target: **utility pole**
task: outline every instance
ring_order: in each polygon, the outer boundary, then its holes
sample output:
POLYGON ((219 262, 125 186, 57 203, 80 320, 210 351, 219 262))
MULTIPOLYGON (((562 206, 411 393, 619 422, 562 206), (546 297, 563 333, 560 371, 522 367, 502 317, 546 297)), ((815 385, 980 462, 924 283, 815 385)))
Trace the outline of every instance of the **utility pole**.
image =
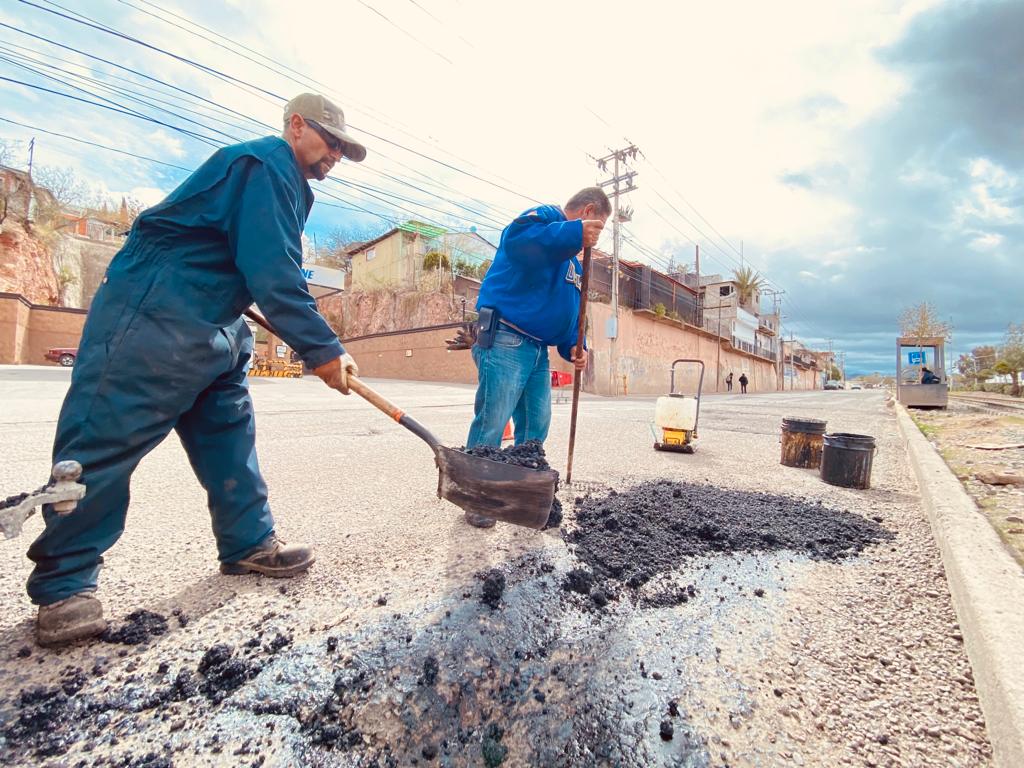
POLYGON ((602 188, 611 187, 609 194, 613 204, 612 220, 613 224, 613 244, 611 286, 612 319, 607 333, 610 343, 609 368, 609 377, 612 394, 616 393, 618 377, 617 343, 619 311, 619 264, 620 242, 620 223, 631 219, 632 211, 628 208, 620 211, 620 196, 637 189, 633 181, 638 172, 625 169, 628 161, 636 159, 639 149, 631 143, 628 147, 613 151, 608 155, 594 160, 601 171, 607 172, 609 163, 612 165, 612 177, 598 183, 602 188))
POLYGON ((696 288, 699 298, 700 290, 700 257, 699 244, 695 244, 695 262, 696 284, 696 288))
POLYGON ((777 319, 776 337, 778 342, 778 347, 776 351, 777 387, 778 390, 784 390, 784 357, 782 327, 781 322, 782 318, 780 310, 780 298, 785 292, 784 290, 774 289, 768 289, 763 292, 772 296, 773 302, 773 314, 777 319))
POLYGON ((791 330, 790 339, 791 344, 790 359, 790 390, 792 391, 794 387, 795 373, 794 359, 795 349, 794 333, 791 330))
POLYGON ((718 318, 717 323, 718 345, 716 371, 716 394, 719 390, 721 377, 721 351, 722 345, 721 322, 721 317, 722 303, 720 295, 718 298, 718 318))
POLYGON ((34 151, 34 145, 35 139, 34 137, 30 140, 29 147, 28 172, 29 179, 31 180, 33 167, 34 151))

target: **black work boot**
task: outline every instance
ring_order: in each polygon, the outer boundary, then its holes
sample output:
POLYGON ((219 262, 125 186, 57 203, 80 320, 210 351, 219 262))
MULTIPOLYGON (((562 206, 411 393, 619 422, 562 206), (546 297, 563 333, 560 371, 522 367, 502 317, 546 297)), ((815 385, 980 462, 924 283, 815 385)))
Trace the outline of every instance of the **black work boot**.
POLYGON ((307 570, 315 561, 312 548, 305 545, 287 545, 272 533, 258 549, 236 562, 232 563, 221 562, 220 567, 221 574, 234 575, 242 575, 252 573, 257 573, 275 578, 288 578, 293 577, 307 570))
POLYGON ((107 624, 103 617, 102 603, 90 592, 83 592, 49 605, 38 607, 36 634, 37 642, 40 646, 49 647, 61 646, 98 635, 106 630, 107 624))
POLYGON ((475 527, 482 528, 490 528, 494 526, 496 522, 496 519, 469 512, 465 512, 465 519, 467 523, 475 527))

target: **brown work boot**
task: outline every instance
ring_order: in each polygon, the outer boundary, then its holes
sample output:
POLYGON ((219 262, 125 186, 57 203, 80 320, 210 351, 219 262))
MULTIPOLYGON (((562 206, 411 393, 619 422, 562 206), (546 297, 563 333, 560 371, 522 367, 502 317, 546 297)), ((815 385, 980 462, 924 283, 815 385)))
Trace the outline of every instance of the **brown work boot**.
POLYGON ((494 526, 496 522, 496 519, 469 512, 465 512, 465 519, 467 523, 475 527, 482 528, 490 528, 494 526))
POLYGON ((293 577, 307 570, 315 561, 312 548, 305 545, 287 545, 273 534, 258 549, 237 562, 231 563, 222 562, 220 566, 221 573, 229 575, 238 575, 257 573, 275 578, 288 578, 293 577))
POLYGON ((37 616, 37 642, 40 646, 49 647, 61 646, 101 634, 107 627, 107 623, 104 619, 102 604, 91 592, 83 592, 49 605, 39 606, 37 616))

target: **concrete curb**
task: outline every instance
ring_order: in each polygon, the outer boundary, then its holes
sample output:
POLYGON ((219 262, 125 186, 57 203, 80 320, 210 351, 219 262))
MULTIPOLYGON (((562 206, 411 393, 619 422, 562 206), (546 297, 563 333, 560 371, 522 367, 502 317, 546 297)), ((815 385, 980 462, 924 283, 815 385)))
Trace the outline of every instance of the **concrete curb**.
POLYGON ((1016 768, 1024 765, 1024 572, 941 457, 912 421, 905 408, 897 403, 895 407, 900 431, 906 440, 923 501, 942 559, 993 749, 995 765, 1016 768))

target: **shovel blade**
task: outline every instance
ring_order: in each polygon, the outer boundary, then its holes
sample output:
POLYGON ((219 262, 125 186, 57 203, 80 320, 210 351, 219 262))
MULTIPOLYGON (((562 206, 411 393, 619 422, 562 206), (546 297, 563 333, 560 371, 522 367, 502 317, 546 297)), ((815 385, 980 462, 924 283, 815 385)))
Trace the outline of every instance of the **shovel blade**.
POLYGON ((504 522, 541 530, 547 522, 554 496, 558 475, 554 470, 536 470, 473 456, 439 445, 435 453, 439 474, 438 495, 469 512, 493 518, 504 522))

